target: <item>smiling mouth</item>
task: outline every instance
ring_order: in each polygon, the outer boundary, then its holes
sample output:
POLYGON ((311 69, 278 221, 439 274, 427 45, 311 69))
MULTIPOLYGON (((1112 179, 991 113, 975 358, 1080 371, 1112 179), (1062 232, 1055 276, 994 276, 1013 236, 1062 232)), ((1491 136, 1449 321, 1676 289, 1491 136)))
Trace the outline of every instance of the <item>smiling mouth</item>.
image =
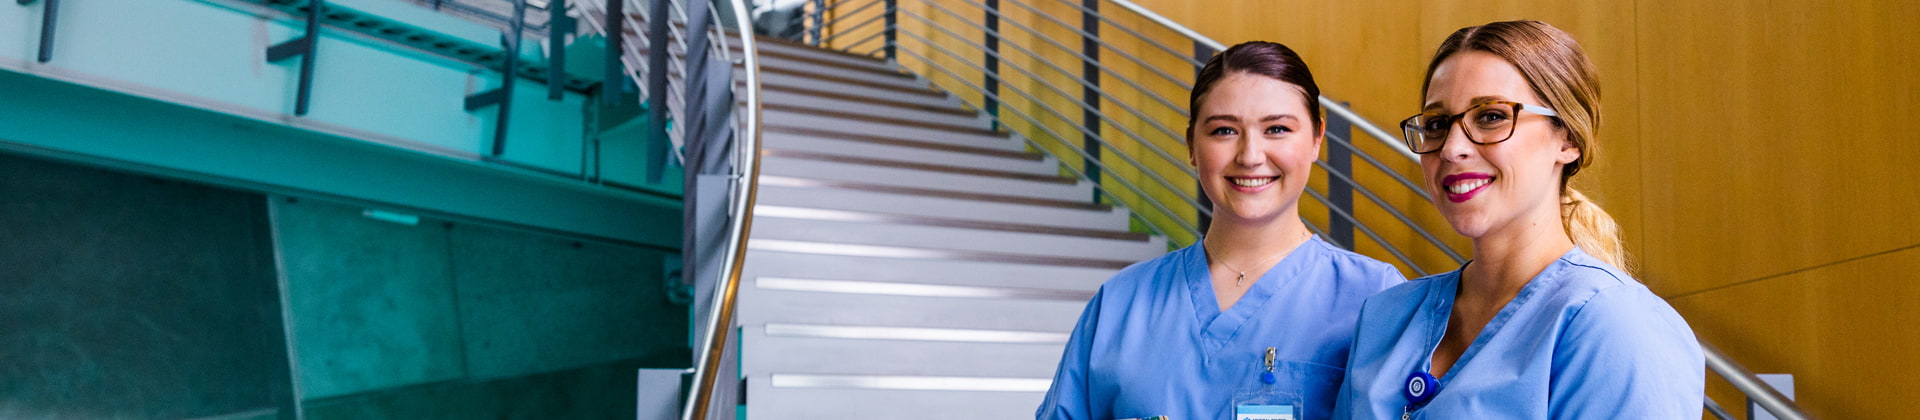
POLYGON ((1278 179, 1276 175, 1275 177, 1259 177, 1255 178, 1239 177, 1227 177, 1236 186, 1247 188, 1258 188, 1272 183, 1278 179))
POLYGON ((1449 187, 1450 192, 1454 194, 1465 194, 1481 187, 1491 182, 1491 179, 1477 179, 1455 184, 1449 187))
POLYGON ((1457 203, 1466 201, 1471 199, 1498 177, 1482 173, 1466 173, 1446 176, 1443 180, 1443 188, 1449 201, 1457 203))

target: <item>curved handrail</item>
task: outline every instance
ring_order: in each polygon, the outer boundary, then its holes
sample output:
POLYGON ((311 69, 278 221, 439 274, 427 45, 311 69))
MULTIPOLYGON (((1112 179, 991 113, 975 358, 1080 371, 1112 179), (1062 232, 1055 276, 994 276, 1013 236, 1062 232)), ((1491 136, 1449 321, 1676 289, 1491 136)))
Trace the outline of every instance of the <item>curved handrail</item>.
POLYGON ((699 349, 703 349, 695 366, 693 385, 682 415, 683 420, 707 419, 717 380, 716 375, 729 342, 727 338, 733 320, 739 287, 745 262, 747 239, 752 229, 753 215, 751 211, 757 199, 760 165, 761 123, 760 71, 757 48, 748 14, 749 9, 743 0, 730 0, 734 13, 734 25, 741 38, 741 58, 744 68, 745 90, 742 120, 742 131, 735 133, 741 141, 735 145, 738 172, 730 214, 732 220, 726 238, 729 242, 722 259, 722 266, 727 268, 721 282, 715 289, 713 310, 705 327, 707 331, 699 349))

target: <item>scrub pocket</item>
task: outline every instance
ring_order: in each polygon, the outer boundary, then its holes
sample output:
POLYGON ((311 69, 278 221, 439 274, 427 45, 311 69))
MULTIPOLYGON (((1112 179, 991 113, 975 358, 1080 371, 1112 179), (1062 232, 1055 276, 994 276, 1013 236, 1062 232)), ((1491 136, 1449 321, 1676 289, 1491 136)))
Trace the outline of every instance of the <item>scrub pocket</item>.
POLYGON ((1270 385, 1256 381, 1251 385, 1236 390, 1230 413, 1236 413, 1232 420, 1240 420, 1243 416, 1239 413, 1256 414, 1243 417, 1253 419, 1317 420, 1331 418, 1338 395, 1338 387, 1344 374, 1344 369, 1316 363, 1279 360, 1274 364, 1275 383, 1270 385), (1246 408, 1242 406, 1288 406, 1289 410, 1278 410, 1271 408, 1246 408), (1277 411, 1289 411, 1292 413, 1274 413, 1277 411), (1288 414, 1277 418, 1275 414, 1288 414))

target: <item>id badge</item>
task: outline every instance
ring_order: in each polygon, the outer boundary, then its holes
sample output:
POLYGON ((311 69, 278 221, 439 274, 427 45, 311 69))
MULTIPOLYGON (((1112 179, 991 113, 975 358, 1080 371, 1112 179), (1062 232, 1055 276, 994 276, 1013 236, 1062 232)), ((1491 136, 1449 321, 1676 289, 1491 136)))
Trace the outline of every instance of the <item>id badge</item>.
POLYGON ((1302 400, 1295 394, 1278 392, 1274 390, 1272 386, 1264 386, 1255 391, 1238 393, 1233 400, 1233 420, 1300 420, 1302 416, 1302 400))

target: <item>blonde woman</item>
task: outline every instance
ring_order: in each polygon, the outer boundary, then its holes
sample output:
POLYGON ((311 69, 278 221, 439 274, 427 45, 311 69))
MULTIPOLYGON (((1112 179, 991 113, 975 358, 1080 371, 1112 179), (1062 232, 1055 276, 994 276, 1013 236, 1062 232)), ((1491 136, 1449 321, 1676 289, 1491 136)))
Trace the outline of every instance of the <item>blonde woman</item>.
POLYGON ((1656 419, 1700 418, 1705 371, 1701 351, 1688 325, 1669 305, 1628 274, 1616 225, 1597 205, 1569 186, 1570 179, 1593 162, 1600 114, 1598 77, 1579 45, 1565 32, 1538 21, 1511 21, 1459 29, 1442 43, 1428 68, 1421 113, 1402 122, 1407 145, 1420 155, 1427 188, 1435 205, 1456 232, 1472 239, 1474 259, 1458 270, 1408 282, 1369 299, 1363 307, 1338 410, 1342 418, 1364 419, 1613 418, 1656 419))

